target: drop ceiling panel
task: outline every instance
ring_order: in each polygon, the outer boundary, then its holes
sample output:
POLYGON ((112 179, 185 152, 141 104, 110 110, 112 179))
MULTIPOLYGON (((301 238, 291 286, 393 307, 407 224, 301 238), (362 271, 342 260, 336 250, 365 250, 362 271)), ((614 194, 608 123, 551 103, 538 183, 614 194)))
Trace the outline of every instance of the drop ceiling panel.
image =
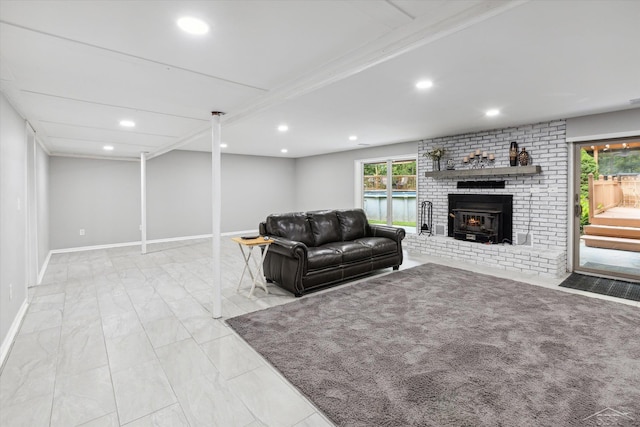
POLYGON ((33 114, 34 118, 54 123, 67 124, 91 128, 116 130, 131 133, 163 136, 173 138, 177 138, 208 122, 206 119, 195 119, 156 112, 152 112, 117 106, 98 104, 91 102, 57 97, 28 92, 23 92, 23 103, 33 114), (119 125, 120 120, 133 120, 136 125, 132 128, 124 128, 119 125))
POLYGON ((114 105, 120 105, 152 111, 158 111, 195 118, 207 118, 211 109, 231 109, 264 91, 258 90, 216 79, 201 74, 185 71, 95 48, 47 36, 6 25, 0 25, 0 48, 16 77, 17 83, 25 90, 114 105))
MULTIPOLYGON (((446 5, 450 0, 432 0, 428 1, 420 0, 390 0, 389 2, 398 8, 411 16, 416 17, 422 16, 431 13, 435 13, 440 8, 446 5)), ((475 1, 461 0, 456 0, 461 4, 473 5, 479 3, 475 1)))
POLYGON ((136 145, 124 144, 116 142, 109 143, 105 143, 89 140, 81 140, 58 138, 51 138, 51 144, 53 147, 51 150, 52 155, 63 155, 74 156, 81 152, 81 156, 98 157, 121 158, 131 159, 140 157, 141 152, 147 152, 153 149, 153 146, 148 147, 143 145, 136 145), (114 151, 105 151, 103 148, 104 145, 110 145, 114 147, 114 151))
MULTIPOLYGON (((262 88, 271 88, 340 56, 387 32, 390 28, 343 1, 234 1, 201 2, 183 1, 137 1, 115 2, 93 1, 53 1, 3 2, 3 19, 45 32, 170 64, 180 64, 184 67, 204 73, 262 88), (183 15, 193 15, 209 23, 211 30, 205 37, 198 38, 182 33, 176 25, 176 20, 183 15)), ((374 1, 379 5, 386 2, 374 1)))
MULTIPOLYGON (((135 131, 111 129, 104 129, 41 121, 40 125, 43 131, 47 133, 49 141, 74 140, 91 141, 103 144, 109 144, 116 143, 157 149, 174 141, 173 137, 151 134, 140 133, 135 131)), ((60 147, 52 144, 51 150, 56 150, 60 147)), ((37 129, 38 133, 41 130, 37 129)))

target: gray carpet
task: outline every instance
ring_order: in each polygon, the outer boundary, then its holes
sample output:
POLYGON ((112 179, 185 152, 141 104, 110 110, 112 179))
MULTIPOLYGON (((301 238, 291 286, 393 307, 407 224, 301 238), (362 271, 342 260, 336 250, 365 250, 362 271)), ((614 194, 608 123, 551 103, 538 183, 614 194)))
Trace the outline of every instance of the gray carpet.
POLYGON ((433 264, 427 264, 297 300, 292 303, 229 319, 228 323, 335 423, 341 426, 588 426, 613 420, 620 426, 640 426, 640 308, 600 300, 433 264))

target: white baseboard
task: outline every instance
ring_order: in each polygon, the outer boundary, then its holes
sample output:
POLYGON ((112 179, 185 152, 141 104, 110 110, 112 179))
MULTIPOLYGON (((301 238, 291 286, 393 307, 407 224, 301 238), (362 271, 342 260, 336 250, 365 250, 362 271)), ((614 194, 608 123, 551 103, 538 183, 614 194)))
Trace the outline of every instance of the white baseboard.
POLYGON ((37 280, 37 285, 41 284, 42 281, 47 268, 51 258, 52 252, 53 251, 49 251, 45 260, 39 272, 37 280))
MULTIPOLYGON (((133 242, 129 242, 99 245, 68 248, 50 250, 49 258, 51 254, 65 253, 114 248, 141 245, 141 241, 135 241, 133 242)), ((169 238, 147 240, 147 244, 163 243, 207 238, 211 238, 213 234, 205 234, 203 235, 184 236, 169 238)), ((258 231, 254 229, 252 230, 248 230, 236 231, 221 233, 221 236, 230 236, 240 234, 256 233, 258 231)), ((49 257, 47 261, 48 264, 49 257)))
POLYGON ((5 362, 15 338, 18 332, 19 332, 20 326, 25 315, 28 307, 28 298, 25 299, 14 320, 9 330, 0 347, 0 367, 2 367, 5 362))

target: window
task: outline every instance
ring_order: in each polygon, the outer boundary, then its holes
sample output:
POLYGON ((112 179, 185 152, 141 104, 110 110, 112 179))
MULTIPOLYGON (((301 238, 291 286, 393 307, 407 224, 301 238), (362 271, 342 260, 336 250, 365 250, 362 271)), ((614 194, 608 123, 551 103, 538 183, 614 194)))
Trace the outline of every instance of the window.
POLYGON ((416 158, 406 156, 401 158, 367 160, 359 161, 356 168, 359 172, 359 199, 360 205, 365 211, 370 223, 384 224, 393 226, 402 227, 411 232, 415 232, 417 211, 416 194, 417 184, 416 180, 417 172, 417 165, 416 158))

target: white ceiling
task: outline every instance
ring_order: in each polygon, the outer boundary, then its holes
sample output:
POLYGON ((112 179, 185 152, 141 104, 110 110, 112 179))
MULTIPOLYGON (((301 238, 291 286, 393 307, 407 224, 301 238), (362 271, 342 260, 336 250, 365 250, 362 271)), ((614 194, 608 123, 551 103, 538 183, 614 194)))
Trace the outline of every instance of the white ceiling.
POLYGON ((359 148, 360 144, 379 145, 637 107, 629 101, 640 96, 640 1, 513 1, 379 0, 185 1, 50 1, 0 0, 0 84, 3 92, 32 125, 51 154, 129 158, 138 157, 142 150, 156 156, 172 149, 211 150, 210 111, 222 111, 222 140, 229 145, 222 152, 268 156, 299 157, 359 148), (212 27, 202 38, 182 33, 175 21, 183 15, 198 16, 212 27), (419 92, 414 86, 418 79, 432 79, 434 87, 419 92), (134 129, 121 128, 117 123, 124 118, 136 121, 134 129), (489 119, 483 114, 488 108, 499 108, 503 114, 489 119), (275 128, 284 122, 290 127, 285 134, 275 128), (112 144, 116 149, 108 154, 101 147, 112 144))

